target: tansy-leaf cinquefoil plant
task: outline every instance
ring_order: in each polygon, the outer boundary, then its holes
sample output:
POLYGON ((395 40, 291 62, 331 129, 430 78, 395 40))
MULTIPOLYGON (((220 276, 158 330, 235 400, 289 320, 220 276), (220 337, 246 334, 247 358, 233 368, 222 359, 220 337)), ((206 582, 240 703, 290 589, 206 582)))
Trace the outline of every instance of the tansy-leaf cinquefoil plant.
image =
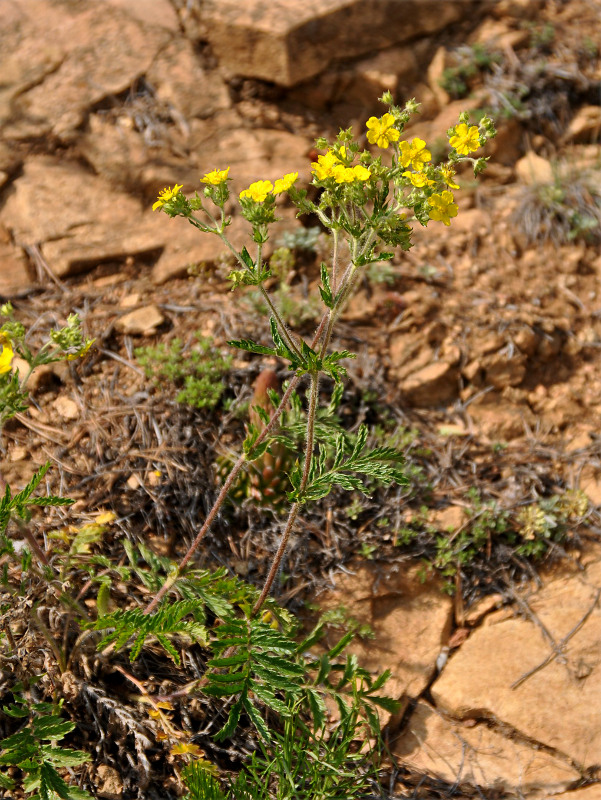
POLYGON ((255 618, 271 589, 302 505, 327 495, 336 484, 344 489, 368 492, 370 485, 405 481, 400 453, 391 447, 369 448, 367 430, 363 425, 354 436, 317 425, 321 375, 326 375, 339 385, 347 374, 342 362, 355 354, 330 349, 335 323, 369 266, 393 258, 395 249, 410 250, 413 225, 449 224, 458 211, 451 190, 459 188, 454 178, 457 167, 465 160, 473 164, 475 175, 485 167, 486 159, 471 156, 495 134, 493 122, 485 116, 477 126, 468 124, 467 114, 461 114, 457 125, 449 131, 450 156, 443 164, 434 164, 426 142, 418 137, 403 139, 404 127, 419 106, 412 99, 402 108, 395 105, 389 92, 380 98, 388 110, 380 117, 369 117, 366 127, 367 148, 362 149, 349 130, 341 130, 334 142, 318 139, 317 148, 324 151, 311 165, 311 183, 318 192, 316 201, 309 198, 306 190, 298 187, 298 173, 290 173, 274 181, 259 178, 239 194, 240 214, 248 221, 253 247, 239 250, 228 240, 225 206, 229 198, 229 168, 220 165, 203 176, 204 191, 187 200, 178 185, 161 193, 155 207, 171 216, 182 216, 199 229, 219 236, 238 262, 230 275, 233 288, 251 285, 259 287, 268 308, 271 344, 242 339, 229 342, 233 346, 255 354, 282 359, 292 374, 285 392, 271 415, 257 407, 264 425, 250 427, 242 452, 235 462, 201 528, 181 563, 144 610, 149 615, 180 578, 210 527, 244 464, 258 460, 278 440, 277 425, 300 380, 309 380, 304 451, 288 475, 292 488, 288 494, 289 510, 280 541, 260 595, 250 613, 255 618), (276 198, 283 193, 300 211, 315 215, 331 239, 331 260, 322 264, 319 292, 325 311, 310 341, 293 332, 274 304, 264 284, 271 274, 262 252, 276 218, 276 198))

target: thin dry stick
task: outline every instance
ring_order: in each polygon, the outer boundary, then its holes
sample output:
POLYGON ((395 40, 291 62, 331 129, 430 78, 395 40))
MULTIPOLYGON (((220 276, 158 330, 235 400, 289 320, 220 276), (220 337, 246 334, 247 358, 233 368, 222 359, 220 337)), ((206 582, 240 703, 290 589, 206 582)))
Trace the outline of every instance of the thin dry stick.
POLYGON ((510 689, 516 689, 538 671, 542 669, 557 657, 562 652, 567 643, 584 624, 591 614, 597 605, 601 596, 601 589, 599 589, 596 594, 592 604, 583 616, 567 635, 561 639, 554 650, 539 664, 525 673, 511 685, 510 689))

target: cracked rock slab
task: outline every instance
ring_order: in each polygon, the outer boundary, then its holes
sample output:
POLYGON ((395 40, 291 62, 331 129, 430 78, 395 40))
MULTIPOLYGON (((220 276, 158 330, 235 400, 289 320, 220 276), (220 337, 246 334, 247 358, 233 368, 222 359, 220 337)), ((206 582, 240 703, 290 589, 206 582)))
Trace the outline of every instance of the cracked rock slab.
MULTIPOLYGON (((336 588, 318 598, 322 610, 342 608, 355 620, 373 630, 374 638, 356 638, 347 650, 357 655, 360 665, 377 675, 389 668, 392 674, 390 680, 384 685, 383 693, 399 700, 408 697, 415 698, 424 690, 435 671, 437 658, 449 635, 452 613, 452 600, 441 592, 439 584, 433 581, 420 582, 416 573, 418 568, 400 565, 396 571, 369 564, 361 564, 351 569, 351 574, 336 574, 336 588)), ((335 637, 331 638, 330 647, 335 643, 335 637)))
POLYGON ((426 703, 420 700, 412 714, 407 727, 391 747, 392 754, 406 766, 421 773, 436 777, 449 783, 468 784, 484 789, 495 789, 535 797, 549 798, 549 792, 563 791, 580 778, 580 774, 568 763, 544 751, 502 735, 483 723, 469 727, 459 722, 447 719, 426 703))
POLYGON ((584 769, 594 770, 601 765, 601 609, 599 590, 601 583, 601 561, 594 561, 582 572, 556 578, 527 600, 535 618, 507 617, 503 611, 490 615, 451 659, 430 690, 437 707, 458 718, 489 718, 507 724, 525 736, 563 754, 584 769), (550 633, 557 646, 568 636, 558 656, 543 664, 555 651, 543 633, 542 626, 550 633))
POLYGON ((336 0, 306 0, 302 3, 291 3, 287 0, 273 0, 267 4, 262 0, 207 0, 202 6, 202 20, 206 33, 221 66, 238 75, 266 80, 285 86, 293 86, 324 71, 333 60, 365 55, 411 39, 431 34, 460 19, 476 6, 472 0, 336 0))

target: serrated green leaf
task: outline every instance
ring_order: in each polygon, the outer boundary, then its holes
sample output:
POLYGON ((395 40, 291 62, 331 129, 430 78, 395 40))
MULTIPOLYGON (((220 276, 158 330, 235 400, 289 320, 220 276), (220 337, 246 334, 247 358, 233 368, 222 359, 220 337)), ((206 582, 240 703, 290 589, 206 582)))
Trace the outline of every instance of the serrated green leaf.
POLYGON ((253 674, 258 677, 263 679, 267 684, 275 688, 285 691, 293 692, 298 691, 298 684, 292 681, 288 677, 281 675, 274 671, 263 667, 255 663, 253 666, 253 674))
POLYGON ((397 713, 401 707, 401 703, 398 701, 386 696, 381 696, 369 694, 369 701, 374 704, 378 706, 391 713, 397 713))
POLYGON ((59 740, 63 738, 76 727, 73 722, 65 720, 61 717, 57 715, 50 715, 34 719, 32 726, 33 735, 43 740, 59 740))
POLYGON ((265 685, 252 681, 251 680, 250 687, 251 691, 270 708, 279 714, 284 717, 290 717, 292 712, 290 708, 279 698, 274 695, 265 685))
POLYGON ((212 683, 202 689, 204 693, 212 696, 221 697, 229 697, 244 693, 248 686, 247 680, 236 684, 227 684, 219 685, 212 683))
POLYGON ((225 724, 219 732, 215 736, 216 741, 222 741, 232 736, 238 724, 240 717, 246 698, 244 691, 232 706, 229 711, 228 718, 225 724))
POLYGON ((292 661, 268 654, 255 652, 253 655, 255 662, 263 665, 282 674, 300 678, 304 676, 304 668, 292 661))
POLYGON ((54 792, 62 800, 70 800, 69 791, 69 787, 63 779, 49 763, 45 762, 40 766, 40 794, 43 800, 48 800, 50 791, 54 792))
POLYGON ((239 665, 248 661, 248 655, 244 653, 233 655, 233 656, 221 658, 216 658, 212 659, 207 662, 207 667, 215 669, 239 665))
POLYGON ((278 355, 277 351, 273 348, 263 346, 258 344, 251 340, 245 339, 241 339, 239 340, 228 340, 227 344, 233 347, 257 354, 264 355, 278 355))
POLYGON ((321 695, 315 689, 306 689, 307 699, 313 720, 314 728, 318 731, 322 729, 325 723, 327 712, 327 708, 321 695))
POLYGON ((354 637, 354 633, 350 631, 343 635, 336 645, 328 651, 328 657, 332 659, 338 656, 350 643, 354 637))
POLYGON ((240 254, 241 259, 244 263, 247 268, 252 272, 254 270, 255 264, 246 247, 244 246, 241 251, 240 254))
POLYGON ((271 734, 265 721, 259 712, 249 699, 245 697, 243 704, 244 709, 250 718, 263 740, 267 742, 271 741, 271 734))
POLYGON ((50 761, 55 767, 70 767, 77 766, 90 760, 90 755, 83 751, 76 750, 48 745, 44 745, 39 749, 45 760, 50 761))
POLYGON ((0 788, 10 790, 15 787, 15 782, 10 778, 4 774, 5 773, 0 772, 0 788))

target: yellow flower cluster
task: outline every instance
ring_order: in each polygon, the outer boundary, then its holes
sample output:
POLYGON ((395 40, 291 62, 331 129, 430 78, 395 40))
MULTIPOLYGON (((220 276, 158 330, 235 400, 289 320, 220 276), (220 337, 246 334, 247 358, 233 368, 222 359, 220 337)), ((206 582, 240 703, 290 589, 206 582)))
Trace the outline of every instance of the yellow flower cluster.
POLYGON ((176 184, 173 188, 167 187, 160 192, 157 200, 153 205, 152 209, 155 210, 162 208, 165 204, 174 198, 181 190, 183 185, 178 185, 176 184))
POLYGON ((206 174, 201 178, 201 182, 209 185, 218 186, 226 182, 228 178, 229 168, 228 166, 226 169, 222 170, 217 169, 217 168, 206 174))
POLYGON ((398 141, 400 134, 398 130, 394 127, 395 119, 390 113, 386 113, 380 118, 373 116, 368 119, 366 126, 368 129, 367 138, 369 143, 374 144, 383 149, 387 149, 390 143, 398 141))
POLYGON ((0 374, 3 374, 11 370, 11 364, 14 354, 11 343, 7 339, 0 337, 0 374))
MULTIPOLYGON (((371 177, 371 173, 367 168, 362 165, 357 165, 353 167, 347 166, 330 150, 324 155, 318 156, 317 162, 312 162, 313 174, 317 180, 322 181, 332 177, 338 183, 351 183, 357 181, 366 181, 371 177)), ((341 150, 341 154, 345 157, 346 153, 344 146, 341 150)))
POLYGON ((298 178, 298 172, 286 174, 284 177, 275 181, 275 186, 270 180, 263 180, 257 181, 251 184, 248 189, 243 190, 240 194, 240 198, 250 199, 258 203, 264 202, 269 194, 277 195, 283 192, 288 191, 298 178))

